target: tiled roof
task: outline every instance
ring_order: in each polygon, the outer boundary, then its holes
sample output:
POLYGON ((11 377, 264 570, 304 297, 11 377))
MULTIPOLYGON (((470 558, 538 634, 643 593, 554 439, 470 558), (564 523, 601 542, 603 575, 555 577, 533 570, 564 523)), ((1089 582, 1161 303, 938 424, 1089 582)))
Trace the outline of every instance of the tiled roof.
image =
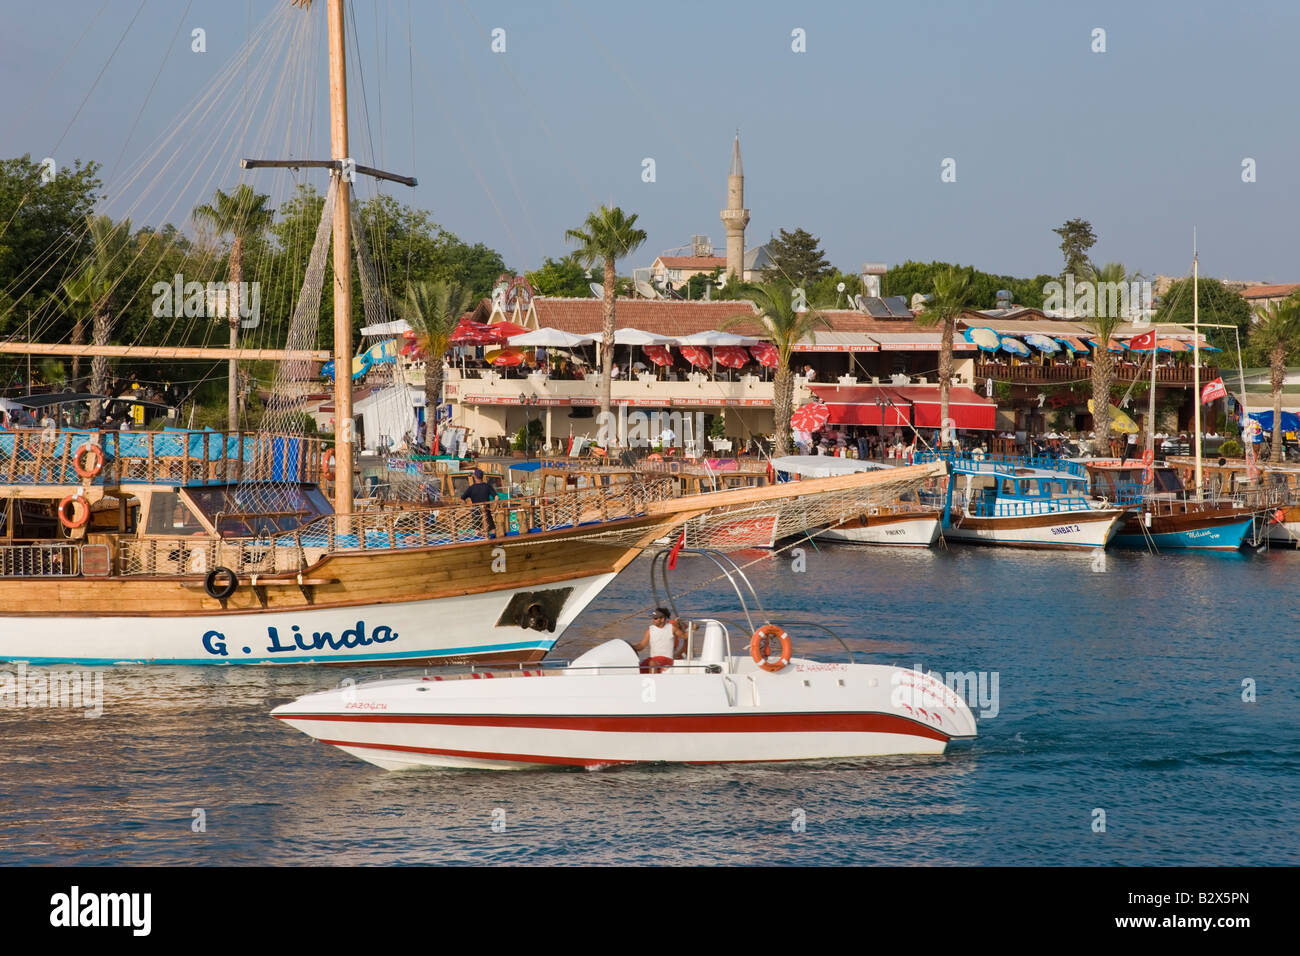
POLYGON ((710 270, 716 268, 723 268, 727 265, 725 257, 685 256, 662 256, 657 259, 667 269, 689 269, 710 270))
POLYGON ((1252 286, 1242 290, 1240 294, 1248 300, 1255 299, 1281 297, 1288 296, 1300 288, 1300 283, 1265 285, 1252 286))
MULTIPOLYGON (((700 301, 629 299, 616 300, 615 322, 618 328, 636 328, 656 335, 679 336, 720 328, 730 317, 754 313, 753 303, 746 300, 704 302, 700 301)), ((602 327, 602 301, 597 299, 536 297, 533 301, 540 326, 581 334, 600 334, 602 327)), ((725 330, 744 335, 761 335, 761 329, 749 322, 725 330)))

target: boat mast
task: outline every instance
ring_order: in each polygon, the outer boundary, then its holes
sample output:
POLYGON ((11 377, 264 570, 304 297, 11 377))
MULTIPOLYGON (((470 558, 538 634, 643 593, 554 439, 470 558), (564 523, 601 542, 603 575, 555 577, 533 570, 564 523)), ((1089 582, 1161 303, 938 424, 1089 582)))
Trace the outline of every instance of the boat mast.
POLYGON ((1194 232, 1193 285, 1193 325, 1194 411, 1194 435, 1196 496, 1199 501, 1202 494, 1203 477, 1202 472, 1201 425, 1201 411, 1199 328, 1198 265, 1198 257, 1194 232))
MULTIPOLYGON (((351 514, 354 510, 352 491, 353 461, 353 418, 351 364, 351 291, 350 180, 341 166, 330 173, 336 180, 336 195, 333 228, 334 387, 336 458, 334 509, 337 514, 351 514)), ((329 70, 331 129, 331 158, 340 163, 349 157, 343 0, 328 0, 329 70)))

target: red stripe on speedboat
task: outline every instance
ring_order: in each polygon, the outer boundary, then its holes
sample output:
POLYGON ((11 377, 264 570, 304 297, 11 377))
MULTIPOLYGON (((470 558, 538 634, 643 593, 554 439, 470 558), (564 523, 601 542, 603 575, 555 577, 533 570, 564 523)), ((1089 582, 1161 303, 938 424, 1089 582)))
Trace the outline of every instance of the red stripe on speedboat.
POLYGON ((599 732, 644 733, 819 733, 834 732, 902 734, 946 741, 950 736, 937 729, 911 719, 881 713, 751 714, 585 716, 487 715, 431 715, 357 713, 353 714, 275 714, 282 719, 404 724, 428 724, 599 732))

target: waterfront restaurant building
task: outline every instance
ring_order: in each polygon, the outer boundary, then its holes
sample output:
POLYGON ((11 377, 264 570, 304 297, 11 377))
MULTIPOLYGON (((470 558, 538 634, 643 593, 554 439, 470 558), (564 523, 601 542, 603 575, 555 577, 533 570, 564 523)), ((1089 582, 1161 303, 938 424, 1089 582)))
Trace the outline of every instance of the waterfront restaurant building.
MULTIPOLYGON (((950 410, 956 429, 994 445, 1053 430, 1085 430, 1092 424, 1087 409, 1094 337, 1083 322, 1019 309, 968 311, 958 318, 950 410), (965 332, 973 328, 990 328, 1016 345, 1016 351, 983 351, 965 332), (1025 343, 1055 341, 1055 354, 1025 343)), ((866 310, 822 310, 831 325, 800 344, 795 355, 795 406, 817 399, 831 406, 831 424, 876 427, 888 435, 898 430, 909 443, 912 429, 939 428, 938 327, 921 327, 900 298, 865 300, 866 310)), ((557 354, 585 358, 589 371, 556 373, 554 349, 538 367, 493 368, 476 361, 447 360, 445 394, 453 425, 467 428, 476 449, 503 450, 510 437, 533 422, 540 423, 552 452, 566 447, 570 436, 598 437, 599 374, 593 346, 557 354)), ((699 360, 702 350, 688 350, 696 365, 674 344, 656 351, 663 365, 648 360, 646 349, 619 345, 613 358, 621 373, 612 383, 612 406, 645 413, 701 413, 710 426, 721 416, 723 437, 708 445, 704 435, 687 434, 699 451, 739 451, 774 433, 772 372, 755 361, 735 370, 699 360)), ((716 329, 761 339, 763 329, 755 322, 728 323, 735 317, 755 314, 752 302, 628 299, 617 301, 616 326, 674 339, 716 329)), ((482 323, 509 321, 528 329, 548 328, 600 338, 602 320, 600 299, 534 297, 505 310, 485 298, 468 317, 482 323)), ((1178 428, 1191 414, 1190 330, 1161 329, 1156 393, 1168 427, 1178 428)), ((1109 345, 1117 354, 1116 383, 1132 383, 1142 357, 1127 354, 1122 343, 1143 330, 1124 325, 1109 345)), ((407 363, 404 376, 413 393, 423 388, 422 363, 407 363)), ((1202 381, 1214 378, 1218 370, 1203 361, 1202 381)), ((1130 407, 1133 417, 1143 422, 1143 400, 1130 407)))

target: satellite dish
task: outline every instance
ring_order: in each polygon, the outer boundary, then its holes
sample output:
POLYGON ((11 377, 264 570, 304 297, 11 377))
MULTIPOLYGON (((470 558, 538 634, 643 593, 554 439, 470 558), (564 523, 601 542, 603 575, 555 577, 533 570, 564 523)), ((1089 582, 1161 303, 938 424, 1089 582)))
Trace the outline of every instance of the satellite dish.
POLYGON ((604 295, 604 289, 602 283, 590 282, 589 288, 595 298, 603 299, 604 295))
POLYGON ((922 310, 931 297, 928 295, 917 292, 912 295, 910 307, 912 311, 917 311, 922 310))
POLYGON ((854 308, 858 311, 863 312, 867 312, 865 301, 861 294, 857 294, 853 299, 854 308))
POLYGON ((650 299, 660 298, 659 294, 655 288, 649 283, 643 280, 637 280, 634 284, 637 292, 645 298, 650 299))
POLYGON ((846 287, 845 283, 841 282, 837 284, 836 289, 838 293, 843 293, 846 287))

